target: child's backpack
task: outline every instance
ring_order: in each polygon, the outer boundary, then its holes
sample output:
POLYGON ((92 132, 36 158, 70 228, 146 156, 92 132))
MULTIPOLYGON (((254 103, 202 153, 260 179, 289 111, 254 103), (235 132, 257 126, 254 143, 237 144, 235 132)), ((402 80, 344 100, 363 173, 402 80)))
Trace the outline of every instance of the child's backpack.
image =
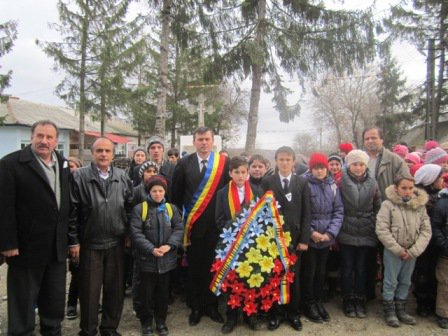
MULTIPOLYGON (((142 202, 141 214, 141 218, 143 222, 146 221, 148 213, 148 205, 147 201, 143 201, 145 202, 142 202)), ((172 205, 169 203, 165 203, 168 214, 169 219, 171 220, 173 216, 173 212, 172 205)))

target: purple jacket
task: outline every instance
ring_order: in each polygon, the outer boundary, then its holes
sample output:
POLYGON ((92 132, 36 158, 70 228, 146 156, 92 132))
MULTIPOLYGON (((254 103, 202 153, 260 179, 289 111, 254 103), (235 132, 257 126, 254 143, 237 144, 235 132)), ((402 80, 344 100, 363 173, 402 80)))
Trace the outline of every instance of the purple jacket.
POLYGON ((342 224, 344 215, 344 210, 340 192, 332 177, 329 176, 322 181, 315 178, 310 172, 306 172, 303 176, 307 179, 310 188, 311 204, 311 232, 316 231, 322 234, 324 233, 328 233, 332 239, 331 241, 319 243, 315 243, 311 238, 308 244, 312 247, 317 248, 324 248, 333 244, 338 234, 342 224))

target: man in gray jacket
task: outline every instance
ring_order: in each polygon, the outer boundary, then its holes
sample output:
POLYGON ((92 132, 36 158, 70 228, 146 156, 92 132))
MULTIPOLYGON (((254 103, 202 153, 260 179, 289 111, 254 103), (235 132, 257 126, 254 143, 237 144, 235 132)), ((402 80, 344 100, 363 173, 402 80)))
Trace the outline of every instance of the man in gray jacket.
POLYGON ((98 306, 100 298, 101 289, 103 289, 102 305, 103 309, 101 324, 99 328, 101 336, 118 336, 117 328, 121 317, 124 296, 123 287, 124 276, 123 271, 123 256, 124 238, 128 229, 128 221, 132 208, 132 184, 124 170, 111 166, 114 150, 114 145, 108 138, 98 138, 93 144, 91 149, 94 161, 91 165, 80 168, 73 175, 70 187, 70 193, 72 205, 69 222, 69 235, 70 253, 72 258, 80 258, 80 276, 79 280, 81 315, 79 335, 97 335, 98 317, 98 306))

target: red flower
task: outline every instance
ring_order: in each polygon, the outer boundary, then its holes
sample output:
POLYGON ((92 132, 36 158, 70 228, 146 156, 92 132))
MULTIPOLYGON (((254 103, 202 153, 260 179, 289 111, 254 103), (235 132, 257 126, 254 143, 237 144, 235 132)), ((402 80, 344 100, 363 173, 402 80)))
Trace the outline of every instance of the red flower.
POLYGON ((223 264, 223 263, 220 259, 216 259, 215 263, 213 263, 211 268, 211 272, 218 272, 221 268, 223 264))
POLYGON ((269 311, 273 304, 273 301, 271 299, 267 298, 262 300, 262 304, 261 309, 265 311, 265 312, 269 311))
POLYGON ((230 281, 228 282, 232 282, 236 280, 237 279, 237 275, 235 271, 236 270, 230 270, 227 275, 226 278, 230 281))
POLYGON ((257 308, 254 302, 249 301, 245 303, 243 310, 249 316, 255 313, 257 308))
POLYGON ((248 290, 250 289, 246 290, 245 295, 245 299, 249 301, 255 301, 255 300, 257 297, 258 296, 255 290, 254 289, 250 290, 248 290))
POLYGON ((270 283, 271 289, 275 290, 276 289, 280 286, 281 280, 280 278, 276 276, 276 277, 271 278, 270 283))
POLYGON ((223 292, 227 292, 227 291, 229 287, 229 282, 226 280, 225 279, 221 285, 221 289, 223 292))
POLYGON ((231 286, 232 286, 232 292, 236 294, 241 295, 243 294, 245 290, 244 285, 242 282, 235 281, 231 286))
POLYGON ((288 261, 289 266, 290 266, 294 265, 297 261, 297 255, 292 253, 293 254, 289 254, 288 261))
POLYGON ((278 287, 277 289, 271 292, 272 296, 272 301, 274 302, 278 302, 280 299, 280 290, 278 287))
POLYGON ((275 274, 280 274, 283 270, 283 265, 280 259, 276 259, 274 262, 274 268, 273 270, 275 274))
POLYGON ((233 309, 234 309, 241 306, 241 297, 237 295, 230 295, 230 298, 228 302, 226 303, 233 309))
POLYGON ((269 285, 267 285, 261 288, 260 289, 260 296, 263 298, 268 297, 266 296, 270 295, 270 291, 271 289, 269 285))
POLYGON ((286 277, 288 283, 293 283, 294 281, 294 272, 287 272, 286 277))

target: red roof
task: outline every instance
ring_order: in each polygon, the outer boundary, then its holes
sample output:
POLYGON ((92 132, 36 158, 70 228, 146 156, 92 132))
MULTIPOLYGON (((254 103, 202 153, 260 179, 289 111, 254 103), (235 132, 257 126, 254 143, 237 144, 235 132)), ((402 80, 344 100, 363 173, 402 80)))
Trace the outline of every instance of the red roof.
MULTIPOLYGON (((105 137, 112 141, 113 143, 120 144, 124 144, 130 142, 130 140, 126 137, 117 135, 110 133, 105 133, 104 136, 105 137)), ((85 134, 90 136, 97 137, 97 138, 101 136, 101 134, 100 132, 92 131, 85 131, 85 134)))

